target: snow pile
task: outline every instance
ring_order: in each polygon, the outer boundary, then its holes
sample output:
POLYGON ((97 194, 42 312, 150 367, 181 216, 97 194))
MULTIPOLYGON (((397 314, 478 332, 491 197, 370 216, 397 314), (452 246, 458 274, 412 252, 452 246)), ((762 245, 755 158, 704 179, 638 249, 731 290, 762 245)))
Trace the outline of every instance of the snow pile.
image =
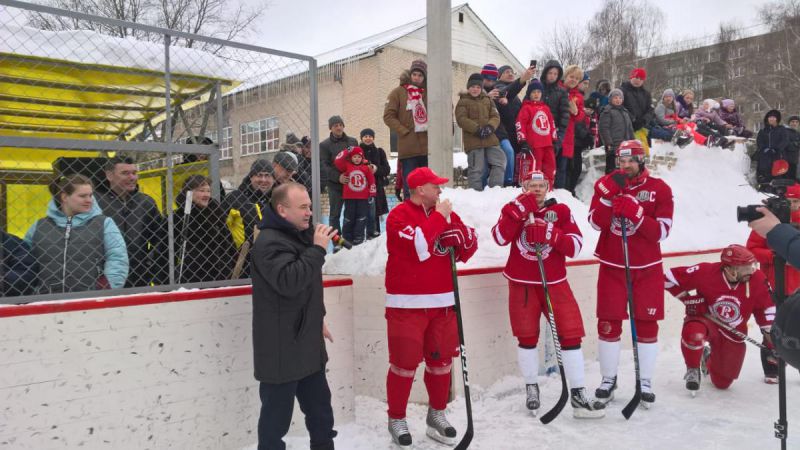
MULTIPOLYGON (((653 155, 673 155, 678 161, 670 170, 665 166, 659 167, 657 176, 664 179, 672 188, 675 203, 674 224, 670 236, 661 244, 664 252, 688 251, 720 248, 732 243, 744 243, 749 233, 746 224, 736 223, 735 216, 736 206, 760 203, 764 197, 747 183, 749 160, 742 145, 732 151, 719 148, 707 148, 692 144, 683 149, 667 144, 660 144, 653 147, 653 155)), ((491 236, 491 229, 498 219, 502 206, 520 193, 518 188, 488 188, 482 192, 459 188, 443 190, 442 198, 449 198, 454 203, 454 209, 466 223, 476 228, 479 238, 479 249, 473 258, 463 267, 471 268, 504 266, 509 250, 495 244, 491 236)), ((378 275, 383 273, 387 256, 384 235, 348 251, 343 251, 328 257, 324 270, 329 274, 378 275)), ((557 190, 551 195, 569 206, 584 236, 583 250, 577 259, 592 259, 599 233, 588 224, 588 208, 597 174, 588 172, 577 189, 579 198, 574 198, 567 190, 557 190)))
MULTIPOLYGON (((8 53, 75 62, 77 63, 136 68, 161 72, 165 70, 163 44, 141 41, 134 38, 118 38, 87 30, 78 30, 53 32, 7 23, 0 25, 0 53, 8 53)), ((226 79, 237 79, 238 69, 229 62, 201 50, 171 46, 170 51, 170 72, 201 75, 226 79)))

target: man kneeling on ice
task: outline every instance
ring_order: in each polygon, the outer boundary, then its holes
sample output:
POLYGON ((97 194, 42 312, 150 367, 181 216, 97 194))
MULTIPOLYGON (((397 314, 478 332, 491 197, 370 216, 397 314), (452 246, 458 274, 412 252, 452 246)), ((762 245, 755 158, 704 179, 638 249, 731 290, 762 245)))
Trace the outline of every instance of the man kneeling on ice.
MULTIPOLYGON (((740 245, 731 245, 722 250, 720 263, 703 263, 686 267, 675 267, 665 272, 665 289, 687 305, 681 339, 681 348, 687 368, 685 379, 687 389, 694 395, 701 383, 701 371, 710 377, 712 384, 719 389, 727 389, 739 375, 745 357, 746 347, 741 334, 747 335, 747 325, 750 315, 754 316, 764 335, 768 337, 775 313, 775 308, 770 296, 771 289, 765 275, 755 268, 756 259, 752 252, 740 245), (690 290, 696 290, 697 295, 689 295, 690 290)), ((764 342, 772 349, 771 339, 767 338, 764 342)))
POLYGON ((599 418, 605 415, 605 404, 587 400, 584 378, 584 361, 580 340, 585 335, 581 313, 566 277, 565 259, 577 256, 582 246, 582 235, 567 205, 544 201, 550 186, 543 172, 533 171, 522 180, 523 193, 502 208, 500 220, 492 229, 493 239, 501 246, 511 244, 511 250, 503 273, 509 284, 509 311, 512 330, 518 341, 518 362, 526 384, 526 406, 535 415, 540 406, 539 391, 537 380, 539 356, 537 348, 541 313, 548 314, 547 301, 551 303, 562 354, 564 370, 571 389, 571 400, 574 418, 599 418), (542 258, 544 275, 550 299, 546 298, 538 260, 542 258))

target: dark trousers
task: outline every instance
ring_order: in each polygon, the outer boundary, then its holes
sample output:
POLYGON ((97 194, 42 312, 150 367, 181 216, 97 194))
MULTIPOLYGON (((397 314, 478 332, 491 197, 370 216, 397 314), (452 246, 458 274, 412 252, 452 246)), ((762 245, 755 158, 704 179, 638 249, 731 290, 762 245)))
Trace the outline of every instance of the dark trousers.
POLYGON ((377 198, 372 196, 369 200, 369 204, 367 221, 366 230, 368 239, 376 232, 380 235, 380 217, 376 215, 377 209, 377 198))
MULTIPOLYGON (((423 156, 417 156, 399 160, 402 164, 403 174, 403 188, 404 198, 410 198, 410 195, 407 183, 407 178, 409 173, 415 169, 421 167, 428 167, 428 156, 427 155, 423 156)), ((441 175, 439 176, 447 176, 447 174, 441 175)))
POLYGON ((578 183, 578 181, 583 170, 583 159, 580 151, 576 147, 574 157, 570 160, 567 181, 567 189, 575 195, 575 189, 578 183))
POLYGON ((357 245, 361 243, 365 240, 365 235, 367 219, 369 212, 369 199, 346 199, 344 202, 344 223, 342 229, 343 238, 357 245))
POLYGON ((611 150, 607 148, 605 151, 605 159, 606 163, 605 168, 605 174, 608 174, 612 172, 616 169, 616 157, 615 150, 611 150))
POLYGON ((554 184, 554 188, 557 189, 566 188, 567 184, 567 176, 568 168, 571 162, 571 158, 568 158, 561 155, 558 155, 556 159, 556 171, 554 184))
POLYGON ((281 384, 260 383, 259 393, 262 404, 258 425, 258 450, 285 450, 286 446, 282 439, 289 430, 294 406, 295 396, 305 417, 306 426, 310 436, 310 449, 315 450, 334 450, 333 438, 338 434, 333 430, 334 420, 331 402, 331 394, 325 375, 325 369, 297 381, 281 384))
POLYGON ((340 217, 342 212, 343 203, 342 194, 342 188, 340 184, 337 190, 330 185, 328 186, 329 206, 329 225, 341 233, 340 217))

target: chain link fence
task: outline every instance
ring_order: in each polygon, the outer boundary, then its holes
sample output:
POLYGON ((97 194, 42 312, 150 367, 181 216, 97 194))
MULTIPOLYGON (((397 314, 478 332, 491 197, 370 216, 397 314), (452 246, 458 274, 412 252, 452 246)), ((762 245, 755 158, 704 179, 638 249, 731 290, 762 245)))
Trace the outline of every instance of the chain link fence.
POLYGON ((319 197, 317 162, 316 62, 311 57, 13 1, 0 0, 0 119, 0 260, 0 304, 173 289, 179 286, 206 287, 248 283, 250 250, 274 187, 296 180, 307 188, 318 215, 319 197), (38 29, 31 24, 62 23, 58 31, 38 29), (207 51, 184 47, 189 42, 202 42, 207 51), (90 30, 112 30, 115 36, 90 30))

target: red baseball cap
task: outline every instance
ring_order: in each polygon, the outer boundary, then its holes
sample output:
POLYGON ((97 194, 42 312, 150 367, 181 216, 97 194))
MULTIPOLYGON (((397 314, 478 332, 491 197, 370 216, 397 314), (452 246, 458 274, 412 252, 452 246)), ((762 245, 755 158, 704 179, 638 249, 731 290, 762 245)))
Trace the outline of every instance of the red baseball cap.
POLYGON ((446 184, 450 179, 438 176, 434 171, 427 167, 421 167, 415 169, 408 174, 407 179, 407 184, 409 189, 414 189, 425 184, 431 183, 437 185, 446 184))

